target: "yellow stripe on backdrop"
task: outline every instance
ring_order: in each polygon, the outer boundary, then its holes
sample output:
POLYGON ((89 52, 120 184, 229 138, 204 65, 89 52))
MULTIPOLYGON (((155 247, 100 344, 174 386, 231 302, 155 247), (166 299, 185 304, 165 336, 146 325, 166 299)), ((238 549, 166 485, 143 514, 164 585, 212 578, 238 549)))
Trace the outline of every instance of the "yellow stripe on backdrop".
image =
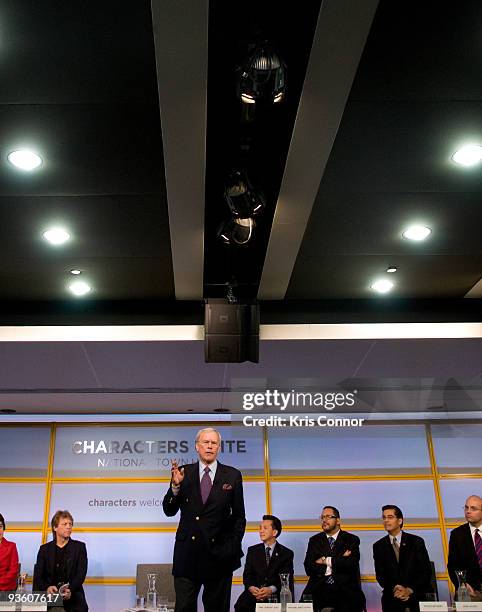
POLYGON ((46 491, 44 507, 44 513, 42 533, 42 543, 47 543, 47 536, 49 528, 49 520, 50 506, 51 492, 53 468, 55 453, 56 429, 56 425, 54 422, 51 426, 49 453, 47 474, 46 483, 46 491))
MULTIPOLYGON (((385 473, 364 475, 357 474, 297 476, 293 475, 287 476, 274 475, 270 474, 268 427, 263 428, 263 454, 264 476, 247 476, 243 479, 247 482, 265 482, 266 513, 272 513, 271 482, 320 482, 357 480, 358 481, 429 480, 433 482, 435 498, 437 505, 437 519, 433 522, 406 522, 407 529, 424 530, 440 529, 445 561, 448 553, 447 528, 458 526, 458 522, 445 520, 442 498, 440 488, 440 480, 482 479, 482 473, 440 473, 437 467, 430 421, 411 421, 388 421, 368 422, 369 426, 392 425, 425 424, 427 445, 430 461, 430 472, 426 474, 389 474, 385 473)), ((0 483, 45 483, 44 512, 42 526, 35 524, 9 524, 10 531, 42 533, 42 542, 46 542, 49 534, 50 506, 52 484, 99 483, 168 483, 170 478, 57 478, 53 476, 57 427, 90 427, 94 428, 121 427, 181 427, 206 426, 204 421, 178 423, 174 421, 160 423, 155 421, 138 423, 79 423, 51 424, 47 473, 45 478, 0 477, 0 483)), ((76 531, 86 533, 163 533, 176 531, 176 526, 151 526, 131 525, 127 527, 108 527, 101 525, 91 525, 84 527, 78 525, 76 531)), ((91 577, 86 580, 86 584, 117 585, 135 585, 135 577, 91 577)), ((382 531, 382 524, 361 521, 356 523, 349 522, 349 529, 357 531, 382 531)), ((304 532, 319 530, 319 524, 284 524, 284 530, 304 532)), ((436 420, 436 424, 455 424, 482 423, 480 419, 461 419, 456 421, 436 420)), ((0 427, 49 427, 49 425, 39 423, 1 424, 0 427)), ((449 582, 447 573, 438 573, 436 579, 449 582)), ((361 579, 365 582, 375 582, 374 575, 364 575, 361 579)), ((251 522, 247 528, 247 532, 257 532, 257 525, 251 522)), ((238 423, 219 422, 220 427, 236 426, 238 423)), ((307 578, 303 576, 296 576, 295 581, 301 583, 307 582, 307 578)), ((241 578, 234 578, 232 584, 242 584, 241 578)))

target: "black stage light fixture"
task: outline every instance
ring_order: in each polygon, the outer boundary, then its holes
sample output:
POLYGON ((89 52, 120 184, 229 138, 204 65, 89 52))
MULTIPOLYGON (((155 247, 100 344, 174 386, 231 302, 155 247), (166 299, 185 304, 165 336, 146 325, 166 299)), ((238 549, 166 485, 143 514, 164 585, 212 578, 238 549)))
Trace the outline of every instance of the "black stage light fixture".
POLYGON ((264 210, 266 205, 265 198, 262 192, 254 189, 245 170, 234 170, 228 177, 225 184, 224 197, 231 213, 231 218, 225 221, 219 226, 217 234, 219 239, 226 245, 244 246, 248 244, 253 236, 254 229, 256 224, 255 217, 259 216, 264 210))
POLYGON ((256 46, 253 52, 245 64, 241 69, 240 77, 238 83, 238 94, 242 102, 246 104, 254 104, 259 100, 264 99, 274 103, 278 103, 282 101, 286 94, 286 66, 279 56, 266 40, 256 46))
POLYGON ((242 170, 235 170, 229 175, 225 185, 224 197, 234 218, 245 218, 259 216, 263 211, 265 207, 265 199, 262 192, 254 190, 246 171, 242 170))
POLYGON ((244 246, 248 244, 252 238, 255 222, 253 218, 248 217, 246 218, 232 218, 222 223, 219 228, 217 233, 218 237, 224 244, 229 245, 244 246))

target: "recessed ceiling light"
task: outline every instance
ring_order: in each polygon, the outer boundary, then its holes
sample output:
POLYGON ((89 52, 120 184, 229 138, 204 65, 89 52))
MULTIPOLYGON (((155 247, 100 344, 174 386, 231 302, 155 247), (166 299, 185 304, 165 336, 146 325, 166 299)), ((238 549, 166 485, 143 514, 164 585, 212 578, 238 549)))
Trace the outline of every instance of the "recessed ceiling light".
POLYGON ((75 275, 79 275, 81 274, 81 270, 77 269, 71 269, 70 272, 70 274, 75 275))
POLYGON ((18 168, 22 170, 29 171, 33 170, 39 167, 42 163, 42 158, 38 155, 32 151, 28 150, 17 150, 8 154, 8 159, 11 164, 18 168))
POLYGON ((43 237, 49 242, 53 245, 59 245, 63 244, 70 239, 70 235, 67 231, 62 228, 57 227, 55 228, 51 228, 43 232, 43 237))
POLYGON ((397 272, 397 268, 395 266, 391 266, 387 268, 386 272, 389 273, 393 273, 397 272))
POLYGON ((430 235, 432 230, 428 227, 420 225, 413 225, 404 230, 402 234, 404 238, 414 241, 422 241, 426 239, 430 235))
POLYGON ((482 160, 482 146, 474 144, 470 144, 464 146, 454 153, 452 157, 453 161, 456 163, 467 167, 475 165, 482 160))
POLYGON ((75 296, 83 296, 89 293, 92 289, 90 285, 83 281, 75 281, 70 284, 68 288, 75 296))
POLYGON ((393 282, 387 279, 378 279, 371 285, 371 289, 379 293, 386 293, 390 291, 394 286, 393 282))

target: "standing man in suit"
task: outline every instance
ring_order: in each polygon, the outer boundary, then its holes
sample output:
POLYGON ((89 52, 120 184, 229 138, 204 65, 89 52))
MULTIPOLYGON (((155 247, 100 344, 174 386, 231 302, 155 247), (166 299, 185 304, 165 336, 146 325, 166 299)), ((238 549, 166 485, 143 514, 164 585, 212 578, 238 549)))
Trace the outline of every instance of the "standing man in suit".
POLYGON ((51 522, 53 540, 40 546, 34 571, 33 582, 33 591, 45 591, 50 594, 60 592, 63 596, 63 609, 67 612, 88 612, 88 607, 85 597, 83 586, 87 572, 87 556, 85 544, 71 538, 73 526, 73 516, 66 510, 59 510, 54 515, 51 522))
POLYGON ((235 468, 220 464, 217 459, 221 444, 221 437, 218 431, 212 428, 206 428, 199 431, 194 442, 199 458, 199 462, 181 467, 173 460, 171 483, 163 501, 163 510, 167 516, 173 516, 180 510, 181 514, 174 547, 173 570, 176 598, 175 612, 196 612, 198 595, 203 585, 203 602, 205 612, 229 612, 232 577, 233 571, 240 567, 243 554, 241 545, 246 523, 241 472, 235 468))
POLYGON ((482 599, 481 591, 482 575, 482 498, 476 495, 472 495, 465 501, 464 512, 467 522, 451 531, 449 543, 448 568, 450 577, 456 589, 459 587, 455 570, 467 570, 467 585, 472 599, 478 601, 482 599))
POLYGON ((303 594, 312 594, 315 612, 327 608, 331 608, 338 612, 358 612, 365 609, 365 597, 361 588, 359 563, 360 559, 359 545, 360 541, 358 537, 340 529, 340 513, 334 506, 325 506, 320 517, 321 521, 322 532, 311 537, 309 541, 304 563, 306 573, 310 578, 303 594))
POLYGON ((376 578, 383 590, 382 599, 382 612, 418 612, 419 608, 418 603, 431 588, 431 565, 424 541, 421 537, 402 531, 403 523, 403 514, 400 508, 394 505, 384 505, 382 509, 382 517, 384 529, 388 532, 386 536, 374 543, 373 550, 376 578))
POLYGON ((270 515, 264 515, 259 527, 259 534, 261 543, 248 548, 245 566, 243 574, 243 582, 245 586, 245 590, 238 599, 235 605, 236 612, 255 612, 256 602, 264 602, 271 596, 279 593, 281 588, 280 573, 287 573, 291 575, 290 584, 292 594, 294 593, 293 580, 293 559, 294 555, 293 551, 278 543, 277 539, 282 530, 281 521, 277 517, 270 515))

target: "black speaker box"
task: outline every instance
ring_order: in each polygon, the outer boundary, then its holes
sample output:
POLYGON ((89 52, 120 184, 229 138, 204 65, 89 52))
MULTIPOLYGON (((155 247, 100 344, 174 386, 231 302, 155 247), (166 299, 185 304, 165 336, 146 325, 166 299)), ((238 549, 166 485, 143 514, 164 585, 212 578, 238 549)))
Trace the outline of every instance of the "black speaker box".
POLYGON ((225 300, 208 300, 205 305, 205 361, 209 363, 238 363, 246 361, 259 362, 259 304, 248 304, 230 303, 225 300))

